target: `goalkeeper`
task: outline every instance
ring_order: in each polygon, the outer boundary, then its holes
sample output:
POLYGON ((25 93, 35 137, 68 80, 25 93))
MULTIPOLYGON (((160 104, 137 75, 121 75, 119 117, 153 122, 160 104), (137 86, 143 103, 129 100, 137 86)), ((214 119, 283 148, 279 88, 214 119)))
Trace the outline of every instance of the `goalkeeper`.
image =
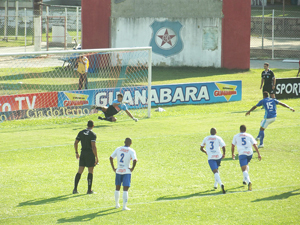
POLYGON ((100 110, 104 113, 105 117, 106 118, 104 118, 100 116, 97 118, 101 120, 106 120, 112 122, 116 122, 117 120, 118 119, 113 116, 122 110, 124 110, 130 118, 132 118, 136 123, 138 120, 138 119, 133 117, 133 116, 127 108, 126 104, 125 103, 127 102, 123 102, 123 94, 119 93, 117 96, 117 99, 112 102, 112 105, 107 106, 109 107, 103 106, 95 106, 91 107, 100 110))

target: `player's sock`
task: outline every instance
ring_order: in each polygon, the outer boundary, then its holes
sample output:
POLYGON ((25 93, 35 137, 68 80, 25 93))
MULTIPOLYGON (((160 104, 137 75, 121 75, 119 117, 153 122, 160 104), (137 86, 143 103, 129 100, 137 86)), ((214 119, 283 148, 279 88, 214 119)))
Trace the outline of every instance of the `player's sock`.
POLYGON ((88 173, 87 182, 88 180, 88 192, 91 192, 93 178, 93 174, 92 173, 88 173))
POLYGON ((112 122, 112 118, 110 117, 108 118, 104 118, 104 120, 111 122, 112 122))
POLYGON ((77 190, 77 188, 79 181, 81 177, 81 174, 79 173, 77 173, 75 177, 74 188, 74 190, 77 190))
POLYGON ((214 176, 215 176, 215 180, 219 183, 220 187, 222 184, 222 182, 220 178, 219 173, 215 173, 214 176))
POLYGON ((260 137, 260 145, 263 145, 264 133, 264 132, 265 131, 261 130, 259 135, 260 137))
POLYGON ((123 191, 123 209, 126 209, 127 208, 128 196, 128 191, 123 191))
POLYGON ((248 185, 249 183, 250 181, 251 183, 249 175, 247 171, 243 171, 244 180, 245 180, 248 185))
POLYGON ((215 178, 214 188, 217 189, 218 185, 218 183, 215 178))
MULTIPOLYGON (((248 164, 246 170, 248 173, 249 175, 249 166, 248 164)), ((245 177, 243 177, 243 184, 245 182, 246 183, 245 177)))
POLYGON ((120 191, 117 191, 116 189, 115 193, 115 197, 116 207, 119 207, 119 201, 120 195, 120 191))

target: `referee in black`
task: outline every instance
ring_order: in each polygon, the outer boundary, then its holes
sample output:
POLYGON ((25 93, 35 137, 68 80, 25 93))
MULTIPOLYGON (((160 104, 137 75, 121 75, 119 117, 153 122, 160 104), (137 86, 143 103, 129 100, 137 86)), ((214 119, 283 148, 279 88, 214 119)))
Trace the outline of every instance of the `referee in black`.
POLYGON ((88 175, 87 179, 88 183, 88 189, 87 194, 91 194, 95 193, 91 190, 92 186, 93 176, 93 171, 94 167, 98 162, 97 150, 96 145, 96 135, 92 130, 94 126, 94 122, 90 119, 87 124, 87 128, 79 132, 75 140, 74 145, 75 150, 76 158, 79 159, 79 167, 78 172, 75 177, 74 187, 73 194, 78 194, 77 187, 80 179, 85 167, 88 167, 88 175), (81 153, 79 156, 78 149, 78 144, 81 140, 81 153))
POLYGON ((261 75, 262 79, 261 80, 261 84, 260 89, 264 88, 262 92, 266 92, 265 91, 269 93, 271 98, 275 98, 275 91, 276 79, 274 74, 272 70, 269 69, 269 63, 264 63, 264 70, 261 75))

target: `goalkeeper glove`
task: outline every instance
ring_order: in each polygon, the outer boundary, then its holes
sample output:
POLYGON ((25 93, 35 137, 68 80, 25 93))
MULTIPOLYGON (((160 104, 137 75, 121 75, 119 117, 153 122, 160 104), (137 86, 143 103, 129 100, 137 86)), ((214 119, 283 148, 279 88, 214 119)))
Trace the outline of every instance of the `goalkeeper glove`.
POLYGON ((120 103, 124 104, 128 104, 128 101, 123 101, 120 103))
POLYGON ((138 119, 133 117, 132 119, 136 122, 138 121, 138 119))

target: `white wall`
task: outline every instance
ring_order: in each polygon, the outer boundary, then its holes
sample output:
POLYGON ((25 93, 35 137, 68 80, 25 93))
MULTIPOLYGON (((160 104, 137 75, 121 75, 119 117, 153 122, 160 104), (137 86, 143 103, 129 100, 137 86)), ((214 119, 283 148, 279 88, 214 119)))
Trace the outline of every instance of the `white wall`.
POLYGON ((183 50, 177 54, 167 57, 154 53, 153 54, 153 65, 158 66, 185 66, 214 67, 221 67, 221 30, 222 18, 174 18, 170 19, 164 18, 115 18, 111 17, 111 48, 150 46, 150 42, 153 32, 151 25, 154 21, 163 21, 167 20, 180 22, 182 26, 180 33, 183 43, 183 50), (211 43, 216 43, 215 48, 210 47, 211 43), (209 35, 204 38, 204 33, 209 33, 209 35))

